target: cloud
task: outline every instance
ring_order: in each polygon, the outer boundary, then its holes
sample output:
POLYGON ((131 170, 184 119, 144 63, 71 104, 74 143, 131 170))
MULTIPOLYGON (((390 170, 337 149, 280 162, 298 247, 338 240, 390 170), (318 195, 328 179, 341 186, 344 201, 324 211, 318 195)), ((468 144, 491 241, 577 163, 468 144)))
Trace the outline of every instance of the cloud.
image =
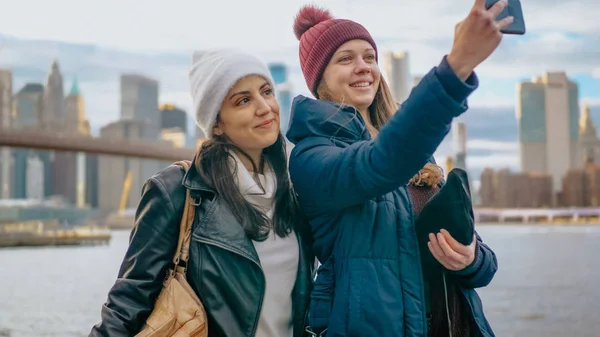
POLYGON ((534 75, 538 75, 546 71, 566 71, 569 76, 581 74, 591 74, 600 64, 600 35, 585 35, 573 37, 564 32, 552 32, 539 35, 530 39, 516 39, 501 46, 478 70, 481 76, 497 78, 528 78, 534 75))
MULTIPOLYGON (((547 31, 523 36, 505 36, 497 50, 475 70, 481 78, 508 79, 528 79, 535 75, 539 75, 546 71, 566 71, 569 75, 590 74, 600 66, 600 34, 587 34, 574 36, 566 32, 547 31)), ((450 51, 452 39, 449 37, 436 39, 424 39, 420 41, 414 41, 391 43, 382 43, 383 49, 400 50, 409 50, 411 71, 415 73, 426 73, 432 66, 437 64, 443 55, 450 51)))
MULTIPOLYGON (((127 50, 160 50, 165 51, 232 46, 255 49, 269 49, 273 47, 298 46, 292 31, 293 19, 300 7, 306 4, 306 0, 258 0, 250 2, 239 0, 208 2, 180 0, 176 5, 159 0, 147 0, 142 4, 117 0, 105 0, 100 3, 89 3, 73 0, 56 0, 51 3, 39 0, 12 3, 11 14, 0 21, 0 32, 30 38, 58 40, 105 45, 127 50), (36 25, 23 25, 22 22, 36 22, 36 25), (33 5, 37 11, 30 10, 33 5)), ((382 41, 395 41, 401 44, 414 41, 446 39, 445 47, 449 47, 456 23, 465 17, 471 8, 474 1, 451 1, 439 0, 417 1, 377 0, 366 1, 350 0, 323 0, 318 4, 330 10, 334 16, 356 20, 364 25, 382 41)), ((522 1, 529 33, 545 31, 565 31, 584 34, 594 34, 600 31, 597 19, 600 15, 600 10, 592 0, 552 2, 537 0, 522 1)))
POLYGON ((487 167, 498 168, 502 168, 507 167, 513 170, 518 170, 520 165, 519 160, 518 154, 490 154, 492 155, 480 156, 467 156, 466 162, 468 169, 475 169, 480 170, 487 167))
MULTIPOLYGON (((514 170, 519 170, 519 152, 518 143, 492 140, 488 139, 472 139, 467 141, 467 156, 466 162, 469 174, 475 177, 479 177, 483 169, 487 167, 498 168, 508 167, 514 170)), ((452 141, 452 137, 448 136, 442 143, 434 155, 438 164, 444 166, 447 157, 453 157, 452 141)))
POLYGON ((591 106, 600 106, 600 97, 593 97, 587 98, 589 97, 586 97, 581 100, 582 103, 587 104, 591 106))
POLYGON ((476 106, 477 107, 504 107, 506 108, 514 106, 514 97, 510 97, 502 96, 498 95, 496 90, 490 89, 485 89, 483 90, 478 90, 473 93, 469 99, 469 105, 472 107, 476 106))
MULTIPOLYGON (((44 81, 52 59, 58 58, 66 83, 77 76, 84 91, 90 120, 96 127, 119 117, 119 74, 126 72, 140 73, 160 80, 160 100, 173 102, 191 110, 187 74, 192 49, 234 46, 250 50, 269 62, 283 62, 288 66, 295 94, 309 95, 298 62, 298 42, 292 34, 291 24, 297 11, 306 1, 302 0, 279 1, 271 0, 213 2, 209 4, 188 0, 182 0, 175 6, 156 0, 148 0, 142 5, 114 0, 106 0, 101 4, 85 4, 72 0, 57 0, 52 3, 36 2, 36 11, 27 10, 32 4, 16 2, 12 14, 0 21, 0 32, 38 39, 34 41, 0 36, 0 65, 14 69, 16 86, 23 85, 25 81, 44 81), (38 40, 43 38, 74 41, 84 44, 38 40), (198 13, 211 13, 199 20, 198 13), (21 25, 25 21, 38 23, 34 25, 21 25), (67 13, 57 8, 70 8, 67 13)), ((470 110, 460 118, 467 120, 469 139, 491 139, 507 142, 516 141, 516 124, 514 115, 515 83, 548 70, 565 70, 569 74, 592 73, 600 79, 600 7, 592 0, 553 2, 551 7, 544 0, 529 0, 522 3, 529 32, 524 36, 506 36, 498 50, 477 69, 481 86, 469 99, 470 110)), ((369 2, 354 0, 325 0, 318 4, 330 9, 335 16, 353 19, 365 25, 375 37, 380 50, 408 50, 410 54, 410 69, 413 74, 424 74, 451 49, 454 25, 468 13, 473 1, 456 2, 437 0, 409 2, 393 0, 374 0, 369 2)), ((596 104, 600 98, 586 97, 586 101, 596 104)))
POLYGON ((168 91, 160 94, 161 97, 160 100, 165 103, 169 102, 175 104, 180 108, 185 109, 183 110, 189 111, 193 110, 193 105, 191 97, 189 91, 168 91))
MULTIPOLYGON (((515 106, 515 86, 519 81, 528 80, 549 71, 565 71, 569 77, 585 74, 592 74, 595 70, 595 76, 600 79, 600 35, 580 35, 574 36, 567 32, 550 32, 532 33, 526 37, 506 36, 498 49, 475 70, 480 78, 480 87, 469 99, 470 105, 486 107, 496 106, 515 106)), ((409 67, 412 75, 422 75, 440 62, 442 56, 451 49, 451 37, 419 37, 418 39, 404 38, 387 39, 375 36, 380 51, 405 50, 409 51, 409 67)), ((292 79, 299 90, 307 90, 300 71, 297 59, 297 46, 283 48, 276 53, 271 51, 256 51, 268 60, 284 60, 298 76, 292 79)), ((389 28, 393 31, 402 31, 400 28, 396 29, 389 28)))
POLYGON ((507 152, 517 152, 519 149, 518 143, 514 142, 506 142, 490 140, 482 139, 467 140, 467 151, 472 150, 485 150, 507 152))
MULTIPOLYGON (((523 36, 515 36, 505 35, 500 47, 477 70, 479 76, 487 78, 529 78, 545 71, 564 70, 571 75, 591 72, 600 66, 600 23, 597 19, 600 15, 600 7, 593 0, 553 2, 551 7, 547 2, 539 0, 522 2, 528 33, 523 36)), ((424 73, 437 63, 441 57, 451 49, 454 30, 454 24, 464 17, 472 5, 471 1, 460 2, 422 1, 415 9, 407 10, 404 2, 392 1, 378 1, 356 8, 355 12, 369 13, 380 8, 377 15, 369 16, 365 14, 361 17, 368 25, 376 39, 383 49, 406 50, 410 52, 411 70, 416 73, 424 73)))
POLYGON ((96 131, 108 123, 117 120, 120 114, 120 74, 125 73, 138 73, 159 80, 159 101, 173 102, 187 110, 191 109, 191 101, 188 81, 189 55, 185 53, 154 53, 130 52, 91 45, 67 43, 52 41, 36 41, 0 36, 0 43, 3 47, 0 53, 0 67, 10 68, 13 73, 13 87, 16 92, 27 82, 38 82, 44 84, 53 59, 58 60, 60 70, 63 76, 64 90, 68 91, 74 78, 78 79, 81 91, 86 101, 87 116, 90 121, 92 129, 96 131))
POLYGON ((597 0, 558 1, 538 0, 529 0, 527 1, 521 1, 527 25, 533 30, 538 31, 566 31, 571 33, 596 34, 600 34, 600 26, 597 19, 600 12, 597 0))

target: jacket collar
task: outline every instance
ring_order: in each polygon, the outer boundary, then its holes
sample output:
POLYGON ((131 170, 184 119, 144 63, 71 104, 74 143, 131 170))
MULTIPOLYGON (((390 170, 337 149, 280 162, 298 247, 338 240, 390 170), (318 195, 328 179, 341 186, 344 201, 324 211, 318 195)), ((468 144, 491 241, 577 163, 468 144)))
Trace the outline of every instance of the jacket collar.
POLYGON ((347 105, 341 105, 325 100, 317 100, 300 95, 293 99, 291 110, 290 123, 286 136, 293 144, 297 144, 303 139, 311 137, 320 137, 333 138, 350 143, 358 141, 371 139, 370 135, 361 114, 354 107, 347 105))
POLYGON ((182 181, 183 186, 191 191, 198 191, 196 192, 202 191, 206 192, 215 193, 214 189, 208 185, 201 179, 200 175, 197 171, 193 162, 190 168, 185 174, 182 181))

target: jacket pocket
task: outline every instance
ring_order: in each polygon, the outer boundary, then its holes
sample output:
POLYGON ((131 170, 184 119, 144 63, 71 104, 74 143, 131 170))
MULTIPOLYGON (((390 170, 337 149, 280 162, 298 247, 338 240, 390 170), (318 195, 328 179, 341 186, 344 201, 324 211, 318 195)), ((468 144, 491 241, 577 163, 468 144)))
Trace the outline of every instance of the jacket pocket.
MULTIPOLYGON (((350 337, 376 336, 381 337, 404 336, 413 336, 410 332, 405 330, 404 319, 405 319, 403 287, 399 279, 398 264, 397 260, 362 258, 354 258, 347 261, 348 265, 346 273, 340 276, 348 285, 346 323, 347 330, 345 336, 350 337)), ((413 306, 417 307, 417 302, 413 302, 413 306)))
POLYGON ((326 262, 319 267, 317 276, 311 294, 311 300, 308 318, 309 326, 315 329, 323 329, 328 327, 332 309, 335 283, 333 265, 333 257, 330 257, 326 262))

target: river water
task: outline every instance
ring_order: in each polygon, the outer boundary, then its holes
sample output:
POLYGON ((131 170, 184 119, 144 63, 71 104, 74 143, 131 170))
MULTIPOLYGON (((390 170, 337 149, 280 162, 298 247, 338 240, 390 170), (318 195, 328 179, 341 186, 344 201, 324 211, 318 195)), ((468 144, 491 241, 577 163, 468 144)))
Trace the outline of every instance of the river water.
MULTIPOLYGON (((600 277, 600 226, 511 226, 487 225, 478 227, 478 231, 486 242, 495 250, 499 261, 499 270, 491 284, 486 288, 479 290, 486 314, 498 337, 600 337, 600 291, 596 285, 600 277)), ((81 247, 24 248, 0 250, 0 337, 56 337, 87 336, 91 326, 99 320, 100 309, 114 280, 128 242, 128 232, 116 231, 109 246, 81 247)))

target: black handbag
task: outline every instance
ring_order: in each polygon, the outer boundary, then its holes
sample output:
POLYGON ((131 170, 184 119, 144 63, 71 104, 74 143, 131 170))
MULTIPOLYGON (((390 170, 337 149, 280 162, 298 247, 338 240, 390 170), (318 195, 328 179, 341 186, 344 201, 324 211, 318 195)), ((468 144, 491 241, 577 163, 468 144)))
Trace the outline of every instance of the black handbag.
POLYGON ((447 230, 457 241, 465 245, 472 244, 474 232, 474 217, 467 173, 461 169, 456 168, 449 172, 446 183, 441 186, 420 186, 410 183, 408 187, 415 213, 415 230, 419 246, 423 274, 426 284, 430 311, 428 315, 429 321, 429 337, 466 337, 475 336, 472 314, 469 309, 456 278, 446 274, 445 269, 432 255, 427 245, 430 233, 438 234, 442 228, 447 230))

